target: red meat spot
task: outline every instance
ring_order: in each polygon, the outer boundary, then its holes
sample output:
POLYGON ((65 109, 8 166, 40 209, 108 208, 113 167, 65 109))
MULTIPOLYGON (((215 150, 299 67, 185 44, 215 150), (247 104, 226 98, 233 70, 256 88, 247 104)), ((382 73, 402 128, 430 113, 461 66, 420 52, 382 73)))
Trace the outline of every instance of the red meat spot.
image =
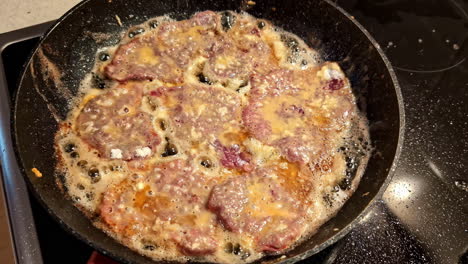
POLYGON ((260 37, 260 33, 258 29, 257 28, 253 28, 250 33, 253 35, 257 35, 256 36, 260 37))
POLYGON ((162 94, 161 90, 157 89, 159 90, 154 90, 150 91, 150 95, 153 96, 158 97, 162 96, 162 94))
POLYGON ((228 147, 222 145, 217 139, 214 144, 217 150, 221 152, 221 156, 220 161, 223 166, 227 168, 233 169, 237 169, 248 172, 254 169, 250 163, 251 159, 251 155, 249 153, 241 151, 239 145, 235 144, 228 147))
POLYGON ((342 89, 344 86, 344 81, 341 79, 333 79, 329 81, 328 81, 324 87, 322 88, 326 90, 330 90, 332 91, 342 89))

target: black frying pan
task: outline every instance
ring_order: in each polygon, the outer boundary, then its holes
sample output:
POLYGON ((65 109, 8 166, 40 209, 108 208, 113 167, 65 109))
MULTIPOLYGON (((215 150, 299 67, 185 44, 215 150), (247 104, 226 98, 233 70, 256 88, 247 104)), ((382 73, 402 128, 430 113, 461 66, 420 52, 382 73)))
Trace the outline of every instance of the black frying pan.
POLYGON ((319 50, 325 60, 337 61, 346 72, 359 99, 359 107, 366 113, 370 123, 370 132, 375 151, 368 164, 367 169, 356 192, 334 218, 321 227, 315 235, 286 254, 286 260, 271 255, 267 260, 286 262, 294 262, 307 257, 334 243, 356 225, 375 199, 379 199, 390 179, 401 148, 404 124, 403 105, 399 88, 391 66, 378 45, 356 21, 342 10, 329 1, 293 1, 281 0, 273 1, 257 0, 255 5, 249 5, 244 1, 179 0, 169 1, 133 0, 88 0, 81 3, 66 14, 45 34, 26 65, 16 96, 12 118, 16 154, 24 175, 32 190, 48 211, 66 229, 101 252, 123 262, 132 263, 151 263, 153 262, 118 243, 93 226, 87 218, 67 200, 55 184, 54 168, 57 161, 54 154, 54 137, 58 121, 64 118, 69 110, 68 102, 77 92, 80 81, 92 67, 97 49, 119 43, 123 31, 152 17, 168 14, 175 19, 187 19, 195 12, 206 10, 245 10, 257 17, 267 19, 304 39, 312 47, 319 50), (44 177, 38 178, 30 171, 34 166, 43 173, 44 177), (120 18, 123 28, 118 24, 116 15, 120 18))

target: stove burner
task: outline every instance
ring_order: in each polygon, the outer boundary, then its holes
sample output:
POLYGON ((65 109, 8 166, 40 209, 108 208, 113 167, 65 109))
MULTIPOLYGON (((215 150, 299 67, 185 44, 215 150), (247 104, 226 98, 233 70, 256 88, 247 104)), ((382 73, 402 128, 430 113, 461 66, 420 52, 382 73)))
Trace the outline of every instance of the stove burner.
POLYGON ((368 29, 373 32, 373 36, 379 41, 395 68, 404 71, 418 73, 434 73, 446 71, 458 66, 466 61, 467 53, 463 48, 464 42, 468 37, 468 14, 457 0, 410 1, 402 0, 382 1, 364 0, 358 1, 352 0, 350 1, 340 1, 346 10, 357 9, 356 16, 360 22, 369 25, 368 29), (385 28, 385 30, 378 30, 378 28, 385 28))

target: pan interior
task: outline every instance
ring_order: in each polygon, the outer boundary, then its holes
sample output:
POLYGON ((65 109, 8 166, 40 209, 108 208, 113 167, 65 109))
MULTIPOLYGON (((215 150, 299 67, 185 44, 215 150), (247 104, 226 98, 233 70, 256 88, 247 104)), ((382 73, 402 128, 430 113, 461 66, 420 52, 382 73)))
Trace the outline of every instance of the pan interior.
POLYGON ((195 12, 207 10, 244 10, 256 17, 267 19, 302 38, 313 48, 320 51, 325 60, 337 61, 346 73, 358 98, 358 104, 369 120, 371 139, 375 148, 374 154, 369 161, 367 169, 356 192, 335 217, 321 227, 315 235, 286 254, 286 259, 273 256, 268 260, 293 262, 317 252, 332 243, 349 231, 373 200, 378 198, 386 184, 397 153, 400 140, 400 122, 403 115, 399 102, 399 90, 392 73, 388 68, 387 64, 372 42, 354 22, 327 1, 307 1, 293 6, 287 1, 257 1, 255 5, 234 1, 156 1, 147 0, 125 1, 121 0, 105 1, 90 0, 83 2, 64 16, 41 41, 25 68, 15 100, 13 123, 17 156, 28 183, 36 196, 54 217, 69 231, 102 252, 126 263, 154 263, 121 245, 93 226, 90 221, 67 200, 55 184, 54 170, 56 162, 54 151, 54 136, 59 121, 64 119, 69 110, 69 102, 76 94, 81 80, 94 64, 94 55, 99 48, 117 44, 126 30, 153 17, 167 14, 176 19, 187 19, 195 12), (45 177, 37 178, 30 170, 34 167, 39 168, 45 177))

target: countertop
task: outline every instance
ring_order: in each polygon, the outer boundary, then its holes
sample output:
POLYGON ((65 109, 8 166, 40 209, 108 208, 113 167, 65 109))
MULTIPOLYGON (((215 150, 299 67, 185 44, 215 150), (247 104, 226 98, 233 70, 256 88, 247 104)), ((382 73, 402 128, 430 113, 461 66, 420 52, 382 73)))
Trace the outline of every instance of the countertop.
POLYGON ((1 20, 0 27, 0 33, 7 32, 45 22, 57 19, 67 11, 81 1, 77 0, 49 0, 45 1, 37 0, 0 0, 0 16, 1 20))

